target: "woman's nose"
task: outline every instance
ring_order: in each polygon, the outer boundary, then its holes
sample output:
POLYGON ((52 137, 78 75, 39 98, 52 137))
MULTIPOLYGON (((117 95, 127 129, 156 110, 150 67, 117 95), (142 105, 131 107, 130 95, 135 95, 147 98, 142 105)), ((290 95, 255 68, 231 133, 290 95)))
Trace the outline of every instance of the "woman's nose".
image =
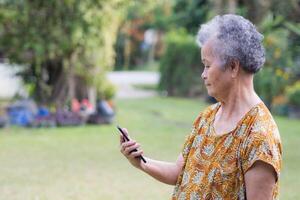
POLYGON ((204 69, 201 75, 201 77, 204 81, 207 77, 206 76, 206 70, 204 69))

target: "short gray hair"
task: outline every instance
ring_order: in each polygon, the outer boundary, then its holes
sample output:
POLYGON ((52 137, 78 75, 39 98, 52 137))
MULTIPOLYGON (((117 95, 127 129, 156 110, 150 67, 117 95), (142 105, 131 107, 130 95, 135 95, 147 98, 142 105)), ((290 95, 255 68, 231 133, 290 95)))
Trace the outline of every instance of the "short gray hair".
POLYGON ((260 70, 263 65, 265 61, 265 51, 263 45, 262 46, 263 35, 258 32, 255 27, 250 21, 246 19, 241 16, 230 14, 225 14, 227 15, 216 16, 206 24, 201 25, 197 35, 197 42, 201 48, 208 40, 212 39, 216 42, 213 48, 225 64, 233 59, 237 59, 240 63, 244 70, 251 73, 255 73, 260 70))

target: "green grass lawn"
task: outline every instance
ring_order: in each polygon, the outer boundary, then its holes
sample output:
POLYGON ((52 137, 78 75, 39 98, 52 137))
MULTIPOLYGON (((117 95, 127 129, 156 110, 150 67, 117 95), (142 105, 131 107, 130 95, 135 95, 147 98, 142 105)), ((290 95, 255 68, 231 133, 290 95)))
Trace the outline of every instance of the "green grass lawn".
MULTIPOLYGON (((118 133, 114 126, 108 125, 102 126, 89 126, 62 128, 40 129, 31 129, 13 128, 0 130, 0 200, 7 200, 108 200, 112 199, 123 200, 154 200, 170 199, 173 187, 158 182, 133 168, 119 152, 119 140, 118 133)), ((117 100, 117 117, 116 121, 120 126, 127 127, 130 132, 131 137, 139 141, 142 145, 146 156, 162 160, 175 161, 181 149, 185 136, 189 133, 193 120, 205 106, 202 101, 194 100, 167 98, 150 98, 152 99, 129 100, 117 100)), ((281 199, 286 200, 300 199, 298 191, 300 183, 300 153, 299 149, 300 141, 300 120, 294 120, 276 117, 275 119, 279 126, 284 147, 284 162, 281 180, 281 199)))

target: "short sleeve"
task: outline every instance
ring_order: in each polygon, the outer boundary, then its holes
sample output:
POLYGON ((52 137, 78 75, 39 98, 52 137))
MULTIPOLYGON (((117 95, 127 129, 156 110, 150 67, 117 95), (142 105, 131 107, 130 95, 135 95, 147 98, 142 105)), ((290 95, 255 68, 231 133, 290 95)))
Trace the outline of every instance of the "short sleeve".
POLYGON ((262 128, 257 130, 257 129, 253 128, 243 144, 242 151, 242 168, 244 173, 257 161, 262 161, 273 166, 274 169, 277 175, 276 179, 278 179, 280 174, 282 155, 282 149, 280 139, 275 137, 279 129, 272 129, 272 131, 268 130, 262 128))

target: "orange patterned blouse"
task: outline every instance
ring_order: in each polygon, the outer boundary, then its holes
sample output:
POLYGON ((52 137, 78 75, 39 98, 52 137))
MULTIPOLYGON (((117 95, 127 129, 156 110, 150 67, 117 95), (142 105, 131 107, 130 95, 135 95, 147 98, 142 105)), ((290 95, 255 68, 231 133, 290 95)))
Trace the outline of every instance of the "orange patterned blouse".
MULTIPOLYGON (((273 166, 277 174, 278 179, 279 177, 281 166, 282 150, 279 132, 271 114, 264 103, 260 103, 253 107, 239 122, 234 130, 223 135, 217 136, 212 125, 217 111, 222 104, 218 103, 209 107, 195 120, 191 134, 187 138, 183 148, 182 154, 184 159, 184 167, 178 179, 171 200, 233 200, 237 199, 242 200, 246 199, 246 190, 244 176, 247 170, 252 166, 254 162, 259 160, 267 163, 273 166)), ((276 186, 273 191, 273 199, 278 199, 278 180, 276 180, 276 186)))

